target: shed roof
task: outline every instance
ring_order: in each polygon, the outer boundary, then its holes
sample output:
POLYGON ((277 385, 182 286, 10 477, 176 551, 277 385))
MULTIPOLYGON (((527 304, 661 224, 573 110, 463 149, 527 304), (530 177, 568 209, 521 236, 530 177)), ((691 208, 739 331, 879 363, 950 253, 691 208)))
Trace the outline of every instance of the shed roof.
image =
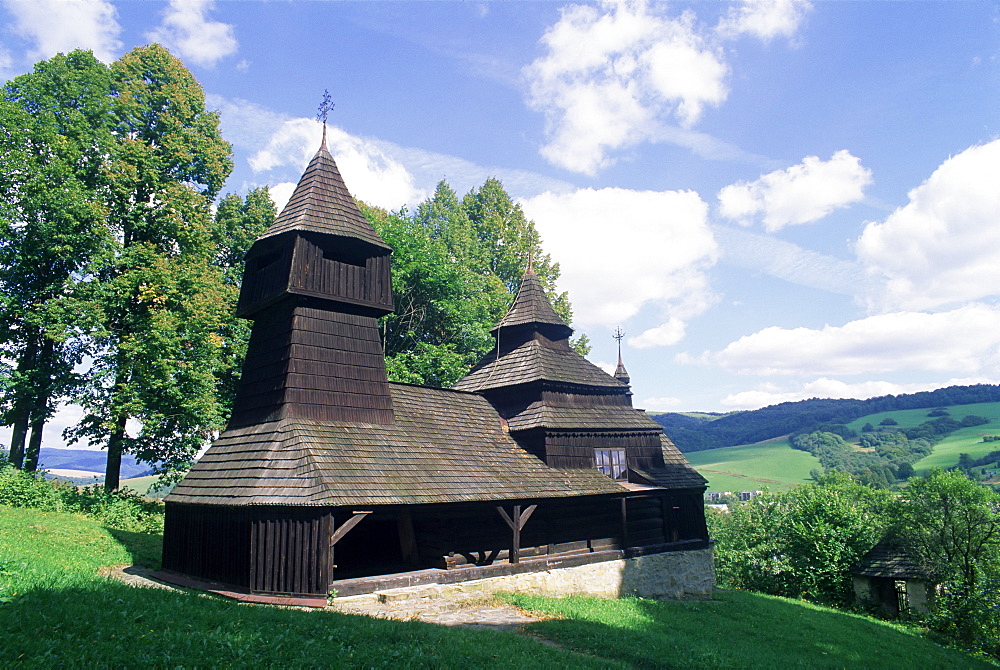
POLYGON ((392 383, 390 387, 396 422, 392 425, 316 423, 300 419, 290 419, 225 431, 166 499, 170 502, 225 505, 290 505, 355 506, 552 498, 625 492, 621 486, 595 470, 555 470, 521 448, 502 428, 498 414, 484 397, 473 394, 392 383))
POLYGON ((308 165, 288 202, 274 222, 259 239, 275 236, 291 231, 322 233, 358 239, 384 249, 390 249, 368 222, 347 188, 333 158, 324 142, 308 165))
POLYGON ((932 567, 921 561, 916 552, 904 543, 890 538, 882 540, 863 556, 851 572, 856 575, 868 577, 876 577, 898 579, 932 579, 934 571, 932 567))

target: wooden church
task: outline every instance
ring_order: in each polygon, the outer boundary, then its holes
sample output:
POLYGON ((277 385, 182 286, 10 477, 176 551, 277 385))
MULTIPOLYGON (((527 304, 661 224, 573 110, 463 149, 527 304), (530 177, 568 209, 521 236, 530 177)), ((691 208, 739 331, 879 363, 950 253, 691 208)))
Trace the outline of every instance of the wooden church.
POLYGON ((622 364, 612 377, 569 348, 570 328, 555 314, 536 276, 529 269, 509 312, 494 329, 495 349, 450 390, 388 382, 376 319, 392 311, 390 249, 365 219, 347 189, 324 140, 279 217, 249 250, 237 314, 254 322, 242 378, 229 425, 166 499, 163 568, 171 573, 262 593, 326 595, 342 579, 424 570, 480 575, 489 567, 547 568, 556 558, 595 561, 709 547, 702 502, 705 483, 651 419, 631 406, 628 374, 622 364))

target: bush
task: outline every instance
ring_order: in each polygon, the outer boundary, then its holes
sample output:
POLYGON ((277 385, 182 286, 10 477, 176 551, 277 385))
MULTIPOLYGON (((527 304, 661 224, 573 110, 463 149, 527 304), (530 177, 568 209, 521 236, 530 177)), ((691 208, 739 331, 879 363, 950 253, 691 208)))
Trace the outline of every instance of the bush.
POLYGON ((15 507, 39 509, 45 511, 62 511, 83 513, 96 519, 107 527, 134 532, 161 532, 163 523, 162 502, 147 500, 134 491, 126 488, 110 494, 100 486, 77 487, 71 484, 45 480, 41 474, 21 471, 8 464, 0 465, 0 504, 15 507))

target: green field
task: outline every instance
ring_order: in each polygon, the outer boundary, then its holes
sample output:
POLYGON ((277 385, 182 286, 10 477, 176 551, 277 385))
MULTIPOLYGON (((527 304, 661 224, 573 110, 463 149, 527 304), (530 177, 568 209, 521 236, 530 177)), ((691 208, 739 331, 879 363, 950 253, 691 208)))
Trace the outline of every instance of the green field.
MULTIPOLYGON (((755 444, 691 452, 684 454, 693 467, 709 480, 708 492, 772 489, 782 490, 810 481, 809 473, 813 468, 822 469, 817 459, 808 453, 790 448, 787 439, 778 438, 755 444)), ((988 424, 960 429, 950 434, 937 444, 931 454, 914 464, 916 474, 923 474, 934 467, 949 468, 958 463, 960 453, 967 453, 975 459, 1000 449, 1000 442, 982 442, 984 435, 1000 435, 1000 403, 993 402, 946 407, 951 417, 959 421, 967 415, 977 415, 991 420, 988 424)), ((934 418, 927 416, 932 408, 891 411, 864 416, 849 423, 849 427, 860 433, 863 426, 868 422, 877 427, 884 419, 892 417, 902 427, 914 427, 934 418)))
POLYGON ((709 481, 708 492, 718 492, 748 490, 784 490, 809 481, 811 469, 821 468, 818 460, 809 453, 791 448, 785 438, 748 445, 691 452, 684 454, 693 467, 709 481))

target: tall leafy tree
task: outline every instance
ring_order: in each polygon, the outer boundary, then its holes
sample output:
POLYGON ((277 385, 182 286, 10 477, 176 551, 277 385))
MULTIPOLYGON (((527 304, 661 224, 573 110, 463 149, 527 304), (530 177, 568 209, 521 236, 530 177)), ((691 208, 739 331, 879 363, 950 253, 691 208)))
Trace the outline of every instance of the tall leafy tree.
MULTIPOLYGON (((489 333, 509 307, 529 263, 546 288, 558 313, 569 323, 572 315, 567 294, 554 290, 560 269, 543 250, 535 226, 505 191, 500 181, 492 178, 460 199, 444 180, 438 184, 434 194, 411 213, 404 211, 393 213, 363 205, 363 212, 393 250, 393 286, 396 311, 383 320, 388 373, 393 380, 449 387, 491 348, 493 341, 489 333)), ((585 336, 576 343, 581 354, 589 351, 585 336)))
MULTIPOLYGON (((215 262, 222 271, 225 284, 238 290, 243 274, 245 254, 256 239, 274 222, 277 212, 266 186, 253 189, 243 198, 234 194, 228 195, 218 202, 215 218, 216 222, 214 231, 216 254, 215 262)), ((251 328, 248 320, 235 318, 235 304, 230 319, 218 333, 222 341, 218 396, 219 401, 224 408, 231 408, 244 361, 251 328)))
POLYGON ((107 186, 107 162, 113 139, 110 122, 110 72, 87 51, 76 51, 38 63, 32 72, 13 79, 4 86, 0 100, 0 230, 0 309, 2 313, 0 332, 4 358, 13 362, 4 386, 4 422, 12 426, 11 461, 27 470, 36 469, 43 428, 56 402, 79 381, 73 371, 84 351, 79 336, 87 315, 74 304, 78 286, 87 280, 91 259, 109 239, 103 224, 107 186))
POLYGON ((110 66, 113 96, 112 126, 117 140, 110 155, 107 223, 114 237, 95 264, 95 278, 88 286, 88 299, 100 315, 100 328, 94 333, 93 365, 78 400, 87 414, 70 436, 107 447, 106 489, 118 488, 121 457, 127 452, 167 470, 185 465, 224 419, 225 411, 216 394, 226 326, 237 289, 226 280, 214 242, 220 238, 210 206, 232 168, 231 148, 220 136, 217 114, 206 110, 203 90, 183 64, 162 47, 155 44, 132 50, 110 66))

